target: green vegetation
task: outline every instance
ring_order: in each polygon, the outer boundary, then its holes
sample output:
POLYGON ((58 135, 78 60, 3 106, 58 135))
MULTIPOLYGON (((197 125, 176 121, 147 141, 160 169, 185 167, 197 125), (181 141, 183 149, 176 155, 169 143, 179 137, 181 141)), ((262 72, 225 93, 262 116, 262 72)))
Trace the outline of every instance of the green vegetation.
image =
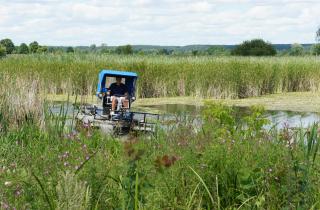
POLYGON ((203 98, 242 98, 273 93, 304 91, 318 91, 320 82, 320 61, 315 57, 292 57, 271 58, 265 57, 259 58, 245 57, 222 57, 214 58, 207 56, 192 57, 146 56, 131 55, 131 56, 68 54, 55 55, 49 54, 10 56, 0 61, 0 73, 35 84, 36 91, 54 94, 73 94, 88 95, 95 94, 98 72, 102 69, 116 69, 132 71, 136 71, 140 77, 137 90, 138 96, 143 98, 151 97, 195 96, 203 98))
POLYGON ((6 48, 0 44, 0 58, 6 56, 6 48))
POLYGON ((6 50, 6 54, 12 54, 15 48, 14 44, 11 39, 5 38, 7 39, 3 39, 0 41, 0 45, 4 46, 6 50))
POLYGON ((312 54, 315 55, 320 55, 320 44, 315 44, 317 45, 313 45, 312 50, 312 54))
POLYGON ((273 56, 277 54, 276 50, 272 45, 271 43, 268 43, 261 39, 252 39, 254 40, 245 41, 241 44, 237 46, 233 49, 231 53, 232 55, 249 56, 273 56))
MULTIPOLYGON (((133 54, 142 56, 145 55, 156 55, 179 56, 213 56, 217 57, 235 55, 245 55, 250 54, 253 56, 269 55, 273 48, 276 50, 278 56, 298 56, 319 55, 317 44, 300 44, 296 43, 291 45, 289 44, 273 44, 271 45, 259 39, 255 39, 253 40, 244 42, 243 44, 237 45, 197 45, 175 46, 140 45, 131 45, 129 44, 121 46, 107 46, 107 44, 103 43, 99 46, 95 44, 88 46, 76 46, 72 47, 73 53, 82 54, 109 54, 114 55, 118 54, 129 55, 133 54)), ((39 45, 37 41, 30 43, 27 50, 24 42, 19 45, 15 46, 11 39, 3 39, 1 44, 8 47, 10 53, 7 54, 50 53, 57 54, 68 53, 72 52, 70 47, 66 46, 47 46, 39 45)))
POLYGON ((21 54, 28 54, 29 53, 29 49, 27 45, 24 43, 22 43, 19 47, 18 51, 20 55, 21 54))
POLYGON ((36 53, 38 51, 39 45, 37 41, 35 41, 29 44, 30 53, 36 53))
POLYGON ((33 84, 20 81, 14 91, 0 83, 1 96, 0 117, 1 130, 0 141, 0 187, 1 208, 32 209, 283 209, 287 208, 302 209, 319 208, 320 190, 318 148, 320 143, 317 123, 308 130, 286 128, 281 131, 262 129, 268 122, 263 116, 263 108, 253 107, 252 112, 240 120, 236 120, 234 110, 219 104, 206 104, 206 108, 202 114, 203 122, 201 129, 182 120, 174 121, 174 128, 167 130, 160 130, 150 137, 142 136, 133 136, 124 142, 113 137, 103 136, 88 125, 80 125, 75 129, 65 127, 66 117, 63 109, 58 117, 44 111, 46 106, 42 106, 36 93, 29 95, 33 84), (28 99, 25 103, 25 96, 29 93, 28 99))
POLYGON ((126 55, 133 54, 133 50, 131 45, 127 45, 123 46, 120 46, 116 48, 115 52, 118 54, 122 54, 126 55))
POLYGON ((302 45, 297 43, 293 44, 292 45, 290 51, 290 55, 295 56, 299 56, 303 55, 304 51, 304 49, 302 45))

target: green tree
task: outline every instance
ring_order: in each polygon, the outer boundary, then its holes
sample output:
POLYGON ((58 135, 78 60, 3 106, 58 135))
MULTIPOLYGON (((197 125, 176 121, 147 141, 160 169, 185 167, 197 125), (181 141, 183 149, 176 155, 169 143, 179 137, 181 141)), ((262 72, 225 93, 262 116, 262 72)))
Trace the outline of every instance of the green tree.
POLYGON ((320 44, 316 44, 312 46, 311 51, 313 55, 320 55, 320 44))
POLYGON ((69 53, 74 53, 74 51, 73 47, 69 46, 68 48, 67 46, 66 52, 69 53))
POLYGON ((120 46, 116 48, 116 53, 119 54, 124 54, 126 55, 133 54, 133 49, 131 45, 123 45, 125 46, 120 46))
POLYGON ((304 51, 304 48, 301 44, 297 43, 293 43, 295 44, 292 44, 290 49, 289 54, 293 56, 298 56, 303 55, 304 51))
POLYGON ((39 45, 37 41, 35 41, 29 44, 29 48, 31 53, 36 53, 39 47, 39 45))
POLYGON ((7 39, 2 39, 0 42, 0 44, 6 48, 6 54, 12 54, 12 52, 13 52, 15 48, 14 44, 11 39, 5 38, 7 39))
POLYGON ((28 54, 29 53, 29 49, 28 46, 24 43, 20 44, 20 45, 18 49, 19 54, 28 54))
POLYGON ((93 45, 89 45, 91 46, 89 47, 91 52, 95 52, 97 47, 96 46, 95 44, 91 44, 93 45))
POLYGON ((0 44, 0 58, 6 56, 6 48, 0 44))
POLYGON ((36 52, 39 53, 44 53, 48 52, 48 47, 44 46, 39 46, 36 52))
POLYGON ((272 56, 276 54, 276 51, 272 44, 264 41, 265 40, 259 39, 254 39, 252 40, 244 41, 242 44, 238 45, 233 49, 231 53, 232 55, 249 56, 272 56))

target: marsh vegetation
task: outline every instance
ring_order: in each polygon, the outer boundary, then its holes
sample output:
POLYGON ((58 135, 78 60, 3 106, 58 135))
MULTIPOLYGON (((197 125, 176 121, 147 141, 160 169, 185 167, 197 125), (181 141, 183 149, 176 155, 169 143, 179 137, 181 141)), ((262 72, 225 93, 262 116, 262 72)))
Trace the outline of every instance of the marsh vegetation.
POLYGON ((85 124, 73 128, 66 126, 67 117, 62 110, 58 116, 48 112, 46 94, 94 94, 98 70, 103 68, 133 70, 139 72, 140 80, 138 88, 139 97, 186 96, 224 98, 238 98, 290 91, 319 91, 320 63, 316 57, 298 58, 261 58, 161 57, 70 55, 27 55, 25 56, 10 56, 0 61, 0 98, 0 204, 3 209, 199 209, 319 209, 320 192, 319 169, 319 125, 316 123, 307 128, 291 128, 287 126, 281 129, 265 128, 270 122, 263 116, 264 110, 260 107, 252 107, 250 112, 235 120, 234 109, 220 104, 206 103, 201 114, 203 122, 200 128, 182 120, 175 121, 173 130, 160 130, 150 136, 133 135, 126 141, 120 141, 117 137, 103 135, 97 130, 85 124))

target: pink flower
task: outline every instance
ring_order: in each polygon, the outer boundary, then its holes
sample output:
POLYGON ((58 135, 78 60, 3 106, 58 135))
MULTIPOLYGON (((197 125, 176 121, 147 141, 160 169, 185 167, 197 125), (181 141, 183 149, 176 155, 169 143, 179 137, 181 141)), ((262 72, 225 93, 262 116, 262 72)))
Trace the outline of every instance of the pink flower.
POLYGON ((6 210, 7 209, 11 208, 10 207, 7 203, 3 202, 1 204, 1 208, 6 210))

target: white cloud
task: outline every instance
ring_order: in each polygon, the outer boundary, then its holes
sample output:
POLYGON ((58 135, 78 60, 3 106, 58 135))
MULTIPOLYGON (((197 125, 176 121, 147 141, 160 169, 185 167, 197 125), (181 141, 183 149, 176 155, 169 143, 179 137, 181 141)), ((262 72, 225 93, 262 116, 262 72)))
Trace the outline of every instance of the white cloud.
POLYGON ((229 44, 238 43, 246 39, 259 37, 264 38, 274 43, 289 43, 298 42, 303 43, 314 42, 316 28, 320 23, 318 16, 320 9, 320 2, 316 0, 196 0, 94 0, 71 0, 67 1, 57 0, 14 0, 8 1, 0 0, 0 39, 6 37, 11 38, 17 43, 36 40, 43 44, 52 45, 84 45, 105 43, 109 45, 130 44, 150 44, 173 45, 200 44, 229 44))

